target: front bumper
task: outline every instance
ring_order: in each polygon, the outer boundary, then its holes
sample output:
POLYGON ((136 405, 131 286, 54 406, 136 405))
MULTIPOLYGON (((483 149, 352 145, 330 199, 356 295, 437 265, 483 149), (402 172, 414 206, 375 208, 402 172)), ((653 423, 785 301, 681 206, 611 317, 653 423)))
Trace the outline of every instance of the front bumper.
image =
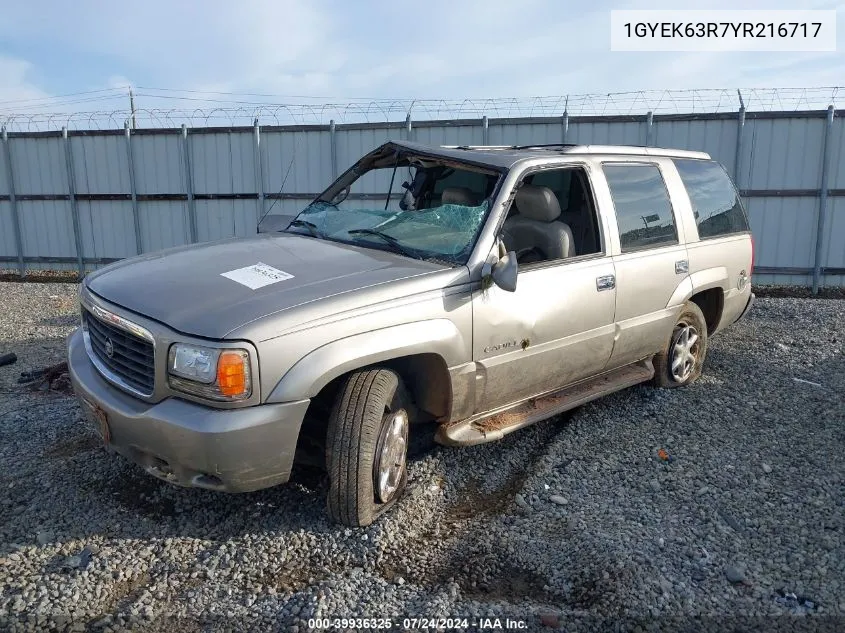
POLYGON ((68 367, 73 388, 91 422, 106 433, 109 447, 142 466, 148 473, 178 485, 200 487, 231 492, 244 492, 264 488, 284 482, 289 478, 300 428, 310 400, 230 409, 216 409, 171 397, 153 405, 128 395, 105 381, 97 371, 86 353, 81 330, 77 330, 68 339, 68 367), (101 426, 103 415, 108 426, 101 426))

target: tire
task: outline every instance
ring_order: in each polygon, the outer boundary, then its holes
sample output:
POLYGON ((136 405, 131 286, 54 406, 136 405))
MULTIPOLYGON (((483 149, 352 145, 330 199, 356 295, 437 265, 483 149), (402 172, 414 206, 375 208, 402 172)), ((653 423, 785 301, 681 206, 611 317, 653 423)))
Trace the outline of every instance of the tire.
POLYGON ((653 381, 656 386, 663 388, 675 388, 691 384, 701 375, 707 352, 708 339, 706 322, 700 307, 693 302, 687 302, 678 317, 663 351, 654 357, 655 375, 653 381), (688 343, 692 335, 697 337, 693 344, 688 343))
POLYGON ((382 367, 352 373, 341 387, 330 415, 327 436, 326 463, 330 481, 327 502, 328 515, 332 521, 353 527, 369 525, 392 506, 401 497, 407 483, 407 456, 410 401, 401 379, 394 371, 382 367), (393 467, 380 469, 383 464, 393 467))

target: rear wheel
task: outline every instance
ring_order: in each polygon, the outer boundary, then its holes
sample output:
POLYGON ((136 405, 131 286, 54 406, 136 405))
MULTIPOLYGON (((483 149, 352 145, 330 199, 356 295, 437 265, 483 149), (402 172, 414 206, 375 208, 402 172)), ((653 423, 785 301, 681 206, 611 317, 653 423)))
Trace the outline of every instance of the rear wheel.
POLYGON ((400 378, 394 371, 382 367, 352 373, 341 387, 329 420, 327 440, 327 465, 330 481, 327 503, 329 516, 333 521, 352 526, 367 526, 393 505, 401 497, 407 482, 407 454, 411 407, 406 390, 400 378))
POLYGON ((706 355, 708 342, 706 321, 700 308, 694 302, 687 302, 677 320, 674 326, 666 348, 654 358, 655 373, 654 382, 658 387, 673 388, 689 384, 696 380, 701 374, 706 355))

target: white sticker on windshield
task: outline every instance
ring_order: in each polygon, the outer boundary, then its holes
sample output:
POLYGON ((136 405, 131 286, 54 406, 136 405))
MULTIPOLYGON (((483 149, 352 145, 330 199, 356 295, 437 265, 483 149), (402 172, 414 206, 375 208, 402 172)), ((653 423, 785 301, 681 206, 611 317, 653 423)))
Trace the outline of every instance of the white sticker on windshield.
POLYGON ((222 273, 221 275, 254 290, 265 286, 289 279, 295 277, 288 273, 260 262, 259 263, 246 267, 222 273))

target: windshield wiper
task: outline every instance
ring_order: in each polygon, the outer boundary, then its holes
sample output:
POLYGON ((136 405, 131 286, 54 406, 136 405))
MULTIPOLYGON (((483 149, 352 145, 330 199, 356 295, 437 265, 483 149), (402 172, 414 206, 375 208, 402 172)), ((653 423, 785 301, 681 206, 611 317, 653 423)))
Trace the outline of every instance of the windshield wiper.
POLYGON ((304 227, 308 229, 312 236, 320 238, 322 235, 319 230, 317 226, 313 223, 309 221, 300 219, 294 219, 289 223, 288 228, 293 227, 304 227))
POLYGON ((413 254, 403 246, 401 244, 395 237, 377 230, 369 229, 353 229, 346 232, 350 235, 372 235, 381 238, 384 242, 390 246, 393 251, 404 256, 416 259, 420 258, 413 254))

